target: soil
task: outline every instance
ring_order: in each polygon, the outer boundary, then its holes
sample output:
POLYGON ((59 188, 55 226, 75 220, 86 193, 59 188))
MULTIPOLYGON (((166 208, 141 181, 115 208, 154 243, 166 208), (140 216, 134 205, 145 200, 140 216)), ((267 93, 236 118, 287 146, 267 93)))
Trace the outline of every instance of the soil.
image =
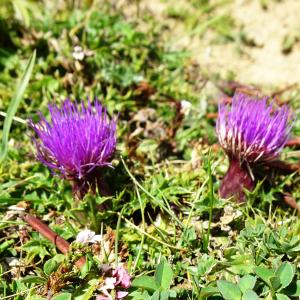
MULTIPOLYGON (((196 8, 192 6, 188 0, 179 0, 175 1, 167 0, 141 0, 139 5, 140 9, 140 16, 149 13, 160 22, 164 23, 168 28, 165 38, 173 48, 184 48, 190 51, 192 58, 196 60, 202 68, 212 74, 218 74, 224 78, 232 72, 235 76, 235 80, 244 84, 250 84, 264 88, 282 88, 300 82, 300 47, 299 38, 300 20, 299 16, 300 6, 300 0, 268 0, 268 8, 263 8, 260 0, 233 0, 219 6, 214 10, 214 14, 228 14, 234 21, 234 30, 237 34, 242 31, 251 42, 251 46, 236 40, 224 43, 215 42, 215 33, 207 31, 202 36, 192 35, 190 27, 186 25, 187 21, 169 17, 167 12, 176 4, 177 9, 181 7, 192 13, 196 8), (296 41, 288 54, 283 52, 283 41, 286 35, 295 36, 296 41)), ((137 8, 131 6, 131 12, 137 8)), ((225 1, 217 1, 220 3, 225 1)))

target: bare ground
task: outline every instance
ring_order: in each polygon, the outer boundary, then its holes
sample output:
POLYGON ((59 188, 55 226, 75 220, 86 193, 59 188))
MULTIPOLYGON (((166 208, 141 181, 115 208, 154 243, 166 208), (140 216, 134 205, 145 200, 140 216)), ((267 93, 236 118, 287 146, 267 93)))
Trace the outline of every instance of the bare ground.
POLYGON ((208 30, 201 36, 193 35, 191 29, 185 22, 179 19, 169 18, 168 11, 173 8, 187 10, 191 15, 195 9, 187 0, 170 1, 154 0, 150 1, 140 0, 140 14, 151 13, 158 21, 167 25, 169 29, 165 38, 174 48, 185 48, 190 51, 192 56, 207 72, 220 74, 223 78, 230 72, 234 72, 236 81, 246 84, 251 84, 265 88, 282 87, 298 83, 300 79, 300 49, 299 38, 300 20, 299 16, 300 6, 300 0, 284 0, 280 1, 270 0, 267 10, 263 8, 259 0, 234 0, 216 7, 215 14, 229 14, 233 19, 236 32, 242 32, 255 44, 251 46, 235 41, 223 43, 216 43, 214 34, 208 30), (286 35, 298 36, 292 49, 288 54, 284 54, 282 50, 283 41, 286 35))

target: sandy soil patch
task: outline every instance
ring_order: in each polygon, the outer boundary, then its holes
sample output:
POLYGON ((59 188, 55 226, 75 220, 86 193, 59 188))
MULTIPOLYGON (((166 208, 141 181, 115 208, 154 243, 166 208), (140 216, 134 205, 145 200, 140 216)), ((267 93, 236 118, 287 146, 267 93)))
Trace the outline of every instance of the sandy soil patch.
POLYGON ((234 20, 235 24, 234 30, 238 31, 242 30, 248 37, 254 41, 257 46, 252 47, 234 42, 224 43, 213 43, 213 35, 208 31, 201 37, 191 35, 190 30, 182 20, 175 20, 169 17, 167 12, 175 5, 184 9, 190 10, 194 9, 187 0, 179 0, 175 1, 167 0, 154 0, 150 1, 142 0, 140 3, 140 10, 141 14, 150 13, 160 22, 164 22, 168 27, 166 39, 174 48, 187 48, 191 53, 193 58, 204 68, 212 73, 217 73, 224 77, 231 71, 236 75, 236 80, 246 84, 252 84, 264 87, 281 87, 300 82, 300 46, 297 42, 289 54, 284 54, 282 50, 283 39, 288 34, 299 34, 300 22, 299 14, 300 8, 300 1, 296 0, 270 1, 268 9, 263 9, 259 0, 234 0, 225 5, 221 5, 215 11, 216 14, 221 13, 229 14, 234 20))

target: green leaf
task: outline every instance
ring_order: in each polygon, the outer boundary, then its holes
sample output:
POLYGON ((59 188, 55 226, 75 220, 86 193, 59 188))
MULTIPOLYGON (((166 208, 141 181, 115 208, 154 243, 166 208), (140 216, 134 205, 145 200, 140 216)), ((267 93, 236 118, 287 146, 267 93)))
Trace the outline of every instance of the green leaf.
POLYGON ((243 294, 246 290, 250 289, 251 291, 254 287, 256 282, 256 277, 249 275, 244 275, 240 280, 238 284, 239 287, 243 294))
POLYGON ((46 275, 50 275, 52 272, 56 271, 59 265, 55 260, 51 259, 49 259, 44 265, 44 269, 43 267, 44 272, 46 275))
POLYGON ((285 295, 280 293, 276 293, 276 300, 290 300, 290 298, 289 297, 285 295))
POLYGON ((258 296, 253 290, 249 289, 247 290, 243 293, 242 300, 258 300, 259 298, 258 296))
POLYGON ((279 278, 280 279, 281 287, 284 288, 288 286, 292 281, 293 278, 295 274, 295 270, 292 264, 288 262, 285 262, 277 269, 276 274, 279 278))
POLYGON ((162 259, 162 260, 157 267, 156 271, 155 272, 155 280, 158 286, 165 290, 169 289, 170 287, 173 276, 173 272, 170 265, 168 263, 165 259, 162 259))
POLYGON ((276 291, 281 288, 281 285, 280 278, 276 276, 270 278, 271 288, 275 291, 276 291))
POLYGON ((26 1, 18 0, 15 0, 11 1, 14 7, 16 15, 19 18, 23 21, 25 26, 28 27, 30 24, 30 16, 28 10, 28 4, 26 1))
POLYGON ((199 261, 198 264, 196 271, 198 276, 203 276, 209 273, 212 269, 217 263, 215 259, 210 256, 206 254, 204 254, 199 261))
POLYGON ((177 294, 178 293, 174 290, 170 290, 169 293, 169 297, 172 298, 176 298, 177 294))
POLYGON ((94 293, 98 286, 99 282, 99 280, 97 279, 91 279, 90 281, 86 283, 83 287, 81 286, 79 286, 73 294, 73 298, 71 299, 78 300, 88 300, 92 298, 94 293))
POLYGON ((24 283, 35 284, 42 284, 46 283, 46 279, 40 276, 30 275, 29 275, 25 277, 20 280, 20 282, 24 283))
POLYGON ((23 245, 22 249, 27 253, 26 258, 27 261, 30 262, 37 256, 42 259, 47 255, 49 255, 51 254, 47 251, 47 247, 49 247, 49 243, 51 243, 47 240, 32 240, 23 245))
POLYGON ((217 287, 211 286, 207 286, 209 287, 205 287, 201 289, 200 294, 200 299, 205 299, 210 296, 212 296, 218 294, 219 294, 219 289, 217 287))
POLYGON ((230 262, 231 266, 230 266, 229 270, 235 274, 243 275, 251 273, 253 273, 254 267, 255 269, 255 264, 253 256, 246 254, 244 255, 236 255, 233 261, 230 262))
POLYGON ((7 240, 0 244, 0 253, 1 253, 3 252, 13 244, 16 242, 12 239, 11 240, 7 240))
POLYGON ((56 254, 52 259, 56 261, 58 263, 62 263, 66 258, 66 256, 62 254, 56 254))
POLYGON ((266 283, 271 287, 271 283, 270 279, 273 277, 275 277, 275 274, 270 270, 264 267, 260 266, 254 269, 255 273, 266 283))
POLYGON ((65 260, 65 256, 62 254, 56 254, 56 255, 47 261, 46 262, 44 265, 44 271, 46 275, 50 275, 52 272, 56 271, 60 264, 65 260))
POLYGON ((224 299, 229 300, 240 300, 242 295, 241 291, 237 285, 233 283, 229 282, 225 280, 221 280, 217 281, 217 286, 224 299))
POLYGON ((65 256, 61 254, 56 254, 53 258, 49 259, 44 265, 44 269, 43 267, 44 272, 46 275, 50 275, 52 272, 56 271, 61 263, 65 260, 65 256))
POLYGON ((145 275, 138 277, 134 279, 132 283, 132 287, 141 288, 150 291, 154 291, 158 290, 158 287, 154 278, 146 275, 145 275))
POLYGON ((51 299, 53 300, 71 300, 72 298, 72 294, 70 293, 62 293, 58 294, 51 299))
POLYGON ((160 296, 159 300, 168 300, 170 295, 170 292, 168 291, 162 291, 160 292, 160 296))
POLYGON ((151 299, 147 291, 145 291, 142 293, 138 291, 135 291, 131 293, 127 296, 129 296, 131 300, 151 300, 151 299))
POLYGON ((80 271, 82 278, 85 278, 89 272, 92 266, 93 262, 87 257, 86 261, 82 268, 81 267, 80 271))
POLYGON ((9 132, 11 127, 12 121, 17 109, 20 102, 22 98, 29 81, 33 68, 35 61, 36 55, 36 51, 34 51, 29 60, 25 68, 25 70, 19 83, 9 105, 4 123, 2 135, 2 143, 0 153, 0 163, 2 162, 6 155, 7 151, 9 135, 9 132))
POLYGON ((160 295, 159 291, 157 291, 151 296, 151 300, 160 300, 160 295))

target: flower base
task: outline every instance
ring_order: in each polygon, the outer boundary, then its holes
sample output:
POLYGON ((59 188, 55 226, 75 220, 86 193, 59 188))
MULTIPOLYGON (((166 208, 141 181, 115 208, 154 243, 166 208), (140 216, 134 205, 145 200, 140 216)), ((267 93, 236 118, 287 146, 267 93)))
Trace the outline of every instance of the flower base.
POLYGON ((252 191, 254 187, 254 183, 247 168, 243 163, 242 165, 236 160, 231 158, 229 168, 221 184, 219 193, 222 198, 228 198, 232 197, 238 202, 245 202, 245 196, 244 189, 252 191))

